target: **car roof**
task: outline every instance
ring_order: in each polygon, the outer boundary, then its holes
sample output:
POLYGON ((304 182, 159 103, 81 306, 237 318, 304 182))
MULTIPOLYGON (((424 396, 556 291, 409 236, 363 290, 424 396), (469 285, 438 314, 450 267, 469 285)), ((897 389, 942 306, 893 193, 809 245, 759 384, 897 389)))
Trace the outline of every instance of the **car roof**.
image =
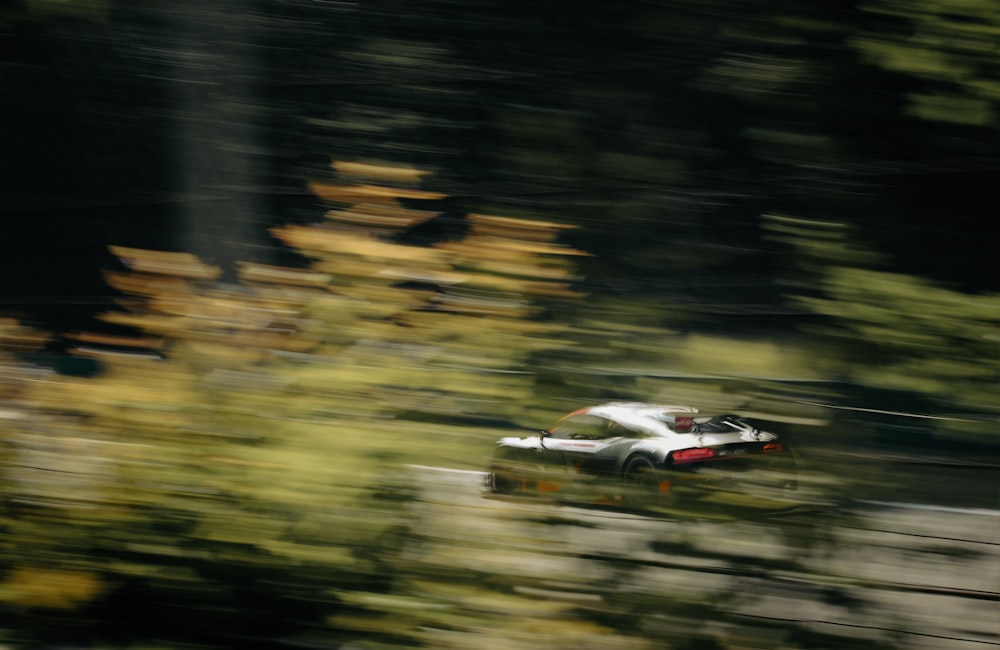
POLYGON ((665 416, 693 415, 698 413, 698 409, 693 407, 678 405, 671 405, 637 402, 612 402, 582 409, 574 414, 587 414, 602 417, 619 423, 623 425, 641 429, 656 434, 676 434, 668 424, 671 419, 665 416))

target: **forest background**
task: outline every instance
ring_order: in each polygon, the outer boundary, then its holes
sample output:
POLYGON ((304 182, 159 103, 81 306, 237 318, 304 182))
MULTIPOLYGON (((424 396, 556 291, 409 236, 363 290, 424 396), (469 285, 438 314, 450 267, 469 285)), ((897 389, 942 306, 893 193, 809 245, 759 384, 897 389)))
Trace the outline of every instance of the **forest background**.
MULTIPOLYGON (((0 587, 12 643, 45 637, 236 644, 323 629, 385 643, 443 644, 426 629, 476 630, 466 621, 406 610, 407 597, 464 603, 432 578, 469 590, 482 581, 465 573, 444 578, 394 556, 423 526, 406 504, 420 497, 385 476, 413 463, 481 470, 495 438, 513 427, 537 428, 581 404, 610 399, 669 400, 756 415, 806 449, 862 450, 870 460, 904 456, 995 457, 1000 303, 992 237, 1000 100, 997 4, 970 0, 779 2, 763 7, 734 2, 539 3, 535 2, 65 2, 26 0, 0 12, 5 62, 2 293, 4 300, 4 580, 0 587), (186 613, 187 626, 121 607, 139 601, 186 613)), ((995 507, 996 493, 977 476, 948 486, 911 477, 879 488, 917 498, 995 507)), ((614 632, 624 645, 646 639, 628 615, 596 617, 574 611, 575 634, 614 632)), ((881 466, 854 472, 837 498, 869 492, 881 466)), ((691 644, 712 636, 695 625, 691 644)))

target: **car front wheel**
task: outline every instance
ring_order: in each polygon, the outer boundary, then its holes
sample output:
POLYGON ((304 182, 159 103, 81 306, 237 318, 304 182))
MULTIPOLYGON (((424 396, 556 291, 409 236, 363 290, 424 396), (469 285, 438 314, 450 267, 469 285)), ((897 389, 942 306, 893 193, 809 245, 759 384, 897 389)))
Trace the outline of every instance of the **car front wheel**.
POLYGON ((506 495, 512 494, 516 492, 520 486, 520 482, 506 474, 498 470, 498 466, 492 466, 486 476, 486 486, 489 491, 495 494, 506 495))

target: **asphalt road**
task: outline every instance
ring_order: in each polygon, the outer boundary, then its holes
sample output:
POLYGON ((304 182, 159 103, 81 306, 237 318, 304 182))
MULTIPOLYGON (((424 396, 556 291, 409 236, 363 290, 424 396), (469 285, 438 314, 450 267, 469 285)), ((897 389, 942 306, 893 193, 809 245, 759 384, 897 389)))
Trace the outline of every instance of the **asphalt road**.
POLYGON ((417 506, 428 539, 422 561, 501 575, 527 593, 537 590, 548 599, 588 602, 596 609, 616 596, 607 590, 622 589, 607 573, 630 566, 626 590, 656 598, 667 584, 672 596, 696 602, 725 595, 722 606, 728 615, 718 634, 745 637, 748 629, 772 630, 747 647, 774 647, 782 641, 772 636, 783 626, 904 648, 936 650, 1000 647, 1000 510, 869 500, 834 503, 818 497, 823 487, 805 485, 803 504, 787 511, 748 518, 708 518, 655 515, 541 499, 489 497, 483 490, 483 473, 442 468, 412 467, 422 494, 417 506), (552 575, 568 577, 554 586, 552 575))

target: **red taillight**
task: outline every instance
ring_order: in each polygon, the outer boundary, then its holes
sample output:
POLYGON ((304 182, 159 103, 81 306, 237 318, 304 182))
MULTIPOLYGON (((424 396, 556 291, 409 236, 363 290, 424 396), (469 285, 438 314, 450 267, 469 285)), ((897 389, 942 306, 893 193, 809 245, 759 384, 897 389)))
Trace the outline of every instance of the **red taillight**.
POLYGON ((692 462, 709 459, 716 456, 715 450, 708 448, 691 448, 674 452, 672 456, 674 463, 681 463, 692 462))
POLYGON ((779 452, 783 451, 783 447, 781 443, 774 442, 772 443, 768 443, 763 446, 763 452, 766 453, 779 452))

